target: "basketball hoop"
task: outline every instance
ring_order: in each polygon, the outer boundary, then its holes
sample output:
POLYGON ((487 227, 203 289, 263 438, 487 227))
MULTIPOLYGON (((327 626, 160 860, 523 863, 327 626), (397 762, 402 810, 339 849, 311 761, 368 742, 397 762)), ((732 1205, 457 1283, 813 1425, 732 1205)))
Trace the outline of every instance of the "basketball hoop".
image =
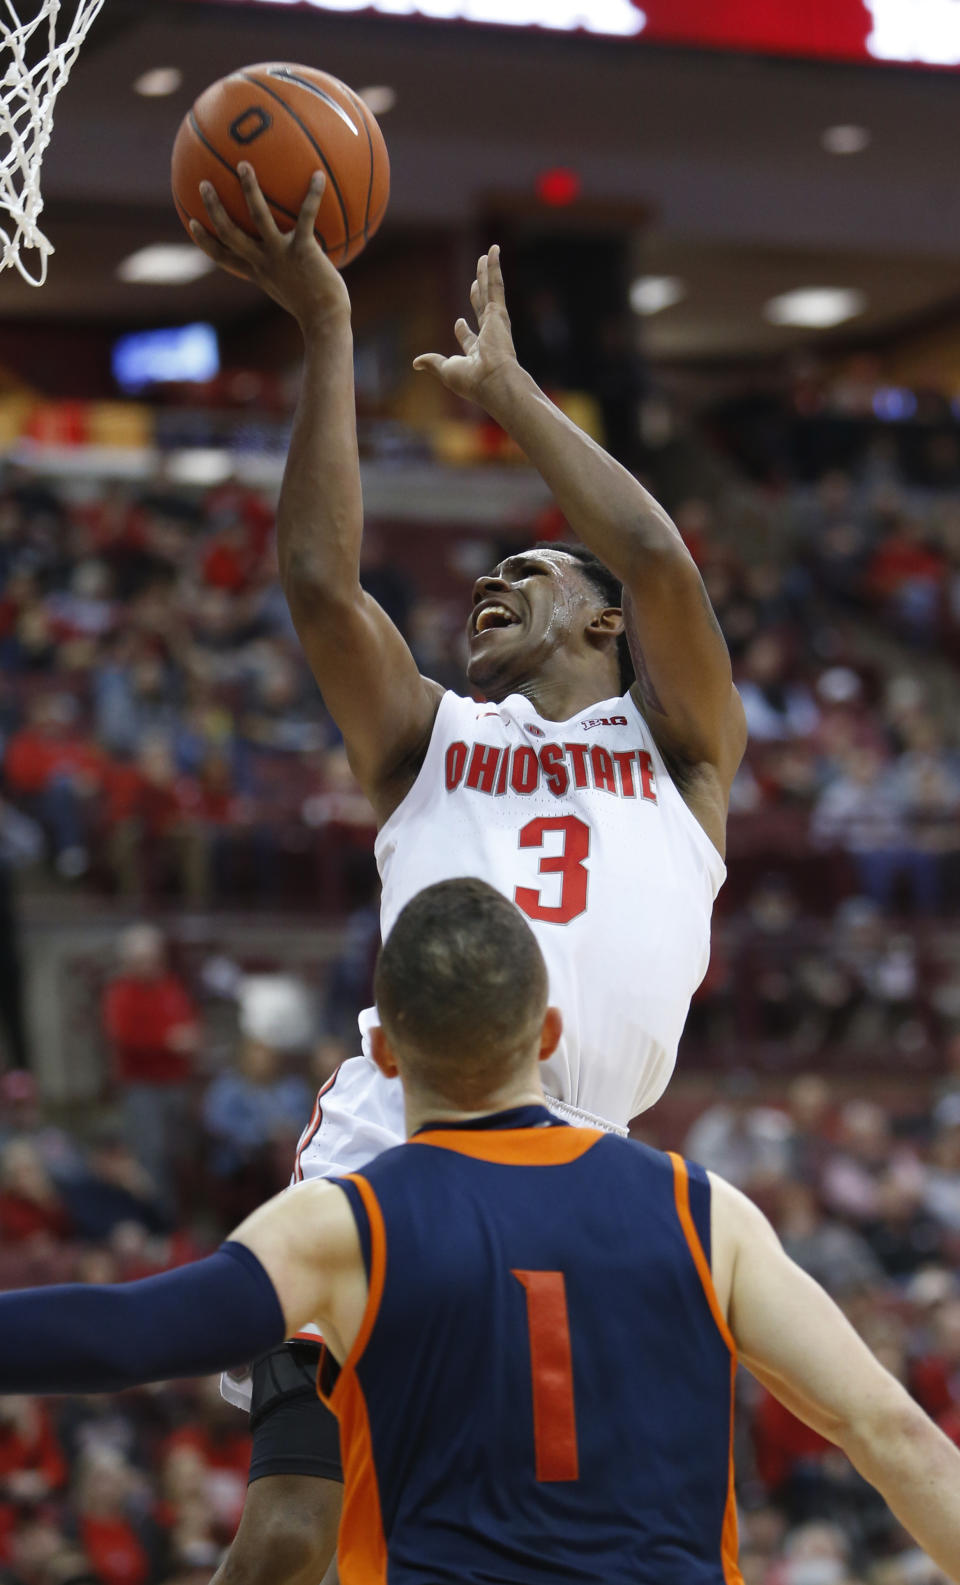
POLYGON ((58 41, 57 31, 64 0, 15 0, 22 10, 28 7, 34 14, 22 22, 13 0, 0 0, 0 223, 0 271, 14 264, 29 285, 41 286, 46 278, 48 259, 54 248, 38 225, 43 206, 40 184, 41 166, 52 132, 55 101, 68 77, 84 39, 105 0, 65 0, 75 11, 65 36, 58 41), (30 273, 21 250, 34 250, 39 256, 37 274, 30 273))

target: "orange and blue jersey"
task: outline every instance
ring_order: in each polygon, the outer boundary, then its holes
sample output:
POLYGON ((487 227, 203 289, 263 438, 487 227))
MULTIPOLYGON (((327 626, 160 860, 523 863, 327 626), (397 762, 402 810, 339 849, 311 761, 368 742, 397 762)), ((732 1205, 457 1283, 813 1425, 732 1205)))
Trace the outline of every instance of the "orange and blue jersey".
POLYGON ((322 1368, 324 1395, 340 1419, 345 1490, 338 1556, 342 1585, 549 1585, 739 1585, 731 1451, 735 1352, 710 1276, 710 1186, 702 1169, 633 1142, 558 1123, 545 1108, 529 1106, 463 1125, 430 1127, 340 1183, 350 1199, 368 1267, 369 1297, 357 1340, 334 1382, 331 1361, 322 1368))

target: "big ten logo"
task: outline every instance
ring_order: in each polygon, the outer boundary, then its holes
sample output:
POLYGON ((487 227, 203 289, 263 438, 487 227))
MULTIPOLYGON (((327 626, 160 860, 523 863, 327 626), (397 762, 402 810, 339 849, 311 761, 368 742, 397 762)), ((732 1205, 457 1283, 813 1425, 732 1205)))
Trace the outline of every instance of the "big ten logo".
POLYGON ((867 39, 867 50, 877 59, 919 63, 931 65, 954 66, 960 64, 960 0, 863 0, 874 27, 867 39))
POLYGON ((581 726, 582 730, 587 731, 599 727, 621 727, 629 725, 628 720, 625 716, 619 715, 606 718, 594 718, 581 722, 581 726))

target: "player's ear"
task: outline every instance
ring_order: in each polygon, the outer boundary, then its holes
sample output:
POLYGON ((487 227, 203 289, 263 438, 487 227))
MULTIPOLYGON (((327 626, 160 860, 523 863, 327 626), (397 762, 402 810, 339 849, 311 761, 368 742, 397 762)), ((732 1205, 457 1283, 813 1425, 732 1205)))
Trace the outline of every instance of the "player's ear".
POLYGON ((594 614, 588 626, 587 632, 598 639, 604 640, 611 637, 616 638, 625 631, 624 614, 621 608, 613 607, 608 607, 594 614))
POLYGON ((388 1078, 394 1078, 399 1076, 399 1069, 382 1026, 376 1024, 370 1031, 370 1043, 371 1055, 376 1066, 388 1078))
POLYGON ((540 1036, 540 1047, 538 1055, 540 1061, 545 1061, 554 1053, 559 1043, 563 1030, 562 1014, 558 1008, 553 1006, 549 1006, 546 1010, 540 1036))

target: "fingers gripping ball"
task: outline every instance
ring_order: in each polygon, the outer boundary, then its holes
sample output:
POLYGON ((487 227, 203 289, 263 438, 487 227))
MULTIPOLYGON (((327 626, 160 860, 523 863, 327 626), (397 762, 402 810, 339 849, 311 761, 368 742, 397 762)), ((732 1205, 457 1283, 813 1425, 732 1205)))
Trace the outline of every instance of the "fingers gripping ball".
POLYGON ((205 89, 182 122, 173 148, 171 189, 184 226, 194 219, 210 229, 198 186, 203 179, 213 183, 230 218, 243 229, 255 235, 236 167, 245 160, 252 165, 279 229, 292 231, 314 170, 325 171, 327 182, 315 227, 317 236, 333 263, 342 268, 360 253, 382 223, 390 191, 389 158, 379 124, 359 96, 338 79, 309 67, 276 62, 242 68, 205 89))

